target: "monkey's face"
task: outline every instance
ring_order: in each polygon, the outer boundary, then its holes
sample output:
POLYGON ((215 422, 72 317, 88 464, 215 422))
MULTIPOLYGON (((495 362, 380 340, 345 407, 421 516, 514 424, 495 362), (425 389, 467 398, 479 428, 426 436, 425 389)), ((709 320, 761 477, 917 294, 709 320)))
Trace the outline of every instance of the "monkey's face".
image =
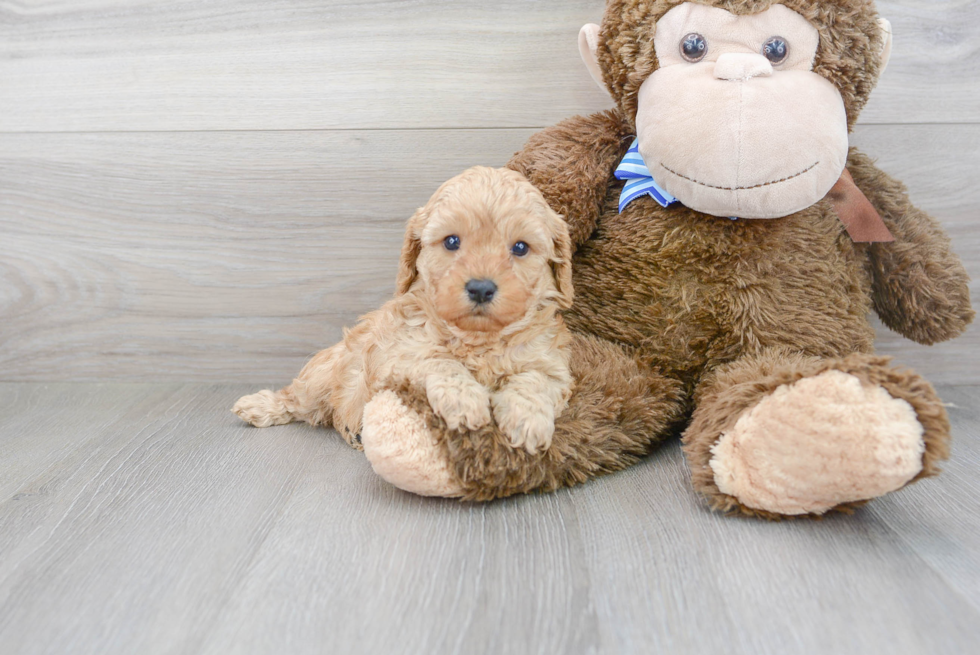
POLYGON ((656 181, 686 206, 716 216, 748 218, 773 218, 785 216, 813 205, 830 191, 845 167, 848 150, 848 128, 844 102, 836 87, 812 70, 819 42, 818 32, 804 17, 780 4, 758 14, 737 16, 721 8, 686 2, 670 10, 657 22, 654 45, 659 66, 639 87, 636 121, 639 150, 656 181))

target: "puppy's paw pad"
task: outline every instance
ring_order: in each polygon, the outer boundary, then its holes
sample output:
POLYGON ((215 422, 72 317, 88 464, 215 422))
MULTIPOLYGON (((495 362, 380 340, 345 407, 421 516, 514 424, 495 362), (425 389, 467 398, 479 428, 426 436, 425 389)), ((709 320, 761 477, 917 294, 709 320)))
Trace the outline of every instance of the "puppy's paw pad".
POLYGON ((490 398, 488 390, 474 380, 436 376, 430 376, 425 383, 428 401, 434 412, 444 420, 451 431, 463 428, 473 430, 480 429, 491 422, 490 398))
POLYGON ((270 390, 265 390, 240 398, 232 408, 233 412, 246 422, 256 427, 266 427, 284 424, 291 422, 292 418, 278 394, 270 390))

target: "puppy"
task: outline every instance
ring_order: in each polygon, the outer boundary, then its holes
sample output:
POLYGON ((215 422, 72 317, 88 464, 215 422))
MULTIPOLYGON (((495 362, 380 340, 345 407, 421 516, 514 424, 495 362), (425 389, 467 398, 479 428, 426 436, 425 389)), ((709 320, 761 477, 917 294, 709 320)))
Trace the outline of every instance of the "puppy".
POLYGON ((509 170, 475 167, 446 182, 408 222, 394 299, 364 317, 336 345, 315 355, 291 384, 278 392, 265 390, 239 399, 232 411, 258 428, 302 419, 314 425, 333 425, 353 445, 358 448, 364 406, 377 392, 405 380, 424 388, 432 410, 452 429, 480 429, 493 419, 515 448, 522 447, 533 454, 550 448, 556 418, 565 408, 573 386, 569 366, 569 335, 558 309, 571 307, 572 297, 570 239, 565 221, 550 208, 539 191, 518 173, 509 170))

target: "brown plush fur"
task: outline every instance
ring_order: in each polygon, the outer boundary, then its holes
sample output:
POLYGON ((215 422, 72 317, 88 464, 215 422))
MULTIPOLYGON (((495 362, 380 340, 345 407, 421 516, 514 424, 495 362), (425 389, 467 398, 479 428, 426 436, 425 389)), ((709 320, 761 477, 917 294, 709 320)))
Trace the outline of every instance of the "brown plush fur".
POLYGON ((571 367, 575 388, 568 407, 556 421, 553 441, 549 449, 537 455, 513 448, 494 425, 470 431, 449 430, 443 421, 428 406, 424 389, 406 382, 396 389, 402 402, 425 419, 455 468, 464 499, 480 501, 533 491, 552 491, 563 486, 569 486, 630 466, 670 434, 682 416, 683 396, 678 382, 669 379, 652 370, 640 367, 619 348, 592 337, 574 334, 571 346, 571 367))
POLYGON ((494 420, 506 436, 509 447, 522 447, 531 453, 550 444, 556 416, 564 409, 572 389, 568 344, 570 336, 557 309, 571 305, 570 244, 564 221, 548 207, 538 190, 510 170, 475 167, 445 183, 408 223, 398 282, 399 294, 377 311, 367 314, 338 344, 316 355, 289 386, 278 392, 264 391, 240 399, 233 409, 242 419, 261 427, 303 419, 315 425, 334 425, 351 444, 361 431, 364 406, 376 393, 405 378, 425 389, 428 403, 450 429, 480 429, 494 420), (497 290, 489 302, 476 304, 465 289, 471 280, 493 281, 497 290), (518 257, 510 249, 521 240, 530 250, 518 257), (443 241, 452 234, 459 242, 453 251, 443 241))
MULTIPOLYGON (((587 235, 584 241, 574 240, 573 279, 577 292, 575 305, 566 315, 569 327, 636 349, 637 357, 682 382, 692 395, 707 375, 723 364, 776 349, 832 360, 855 353, 872 353, 874 333, 867 317, 873 306, 890 326, 921 343, 932 343, 959 335, 975 316, 969 302, 968 277, 937 221, 912 205, 902 186, 877 169, 867 157, 852 149, 848 165, 857 184, 873 203, 896 238, 894 243, 854 244, 827 199, 802 212, 778 220, 736 221, 703 215, 683 207, 662 208, 651 199, 636 200, 620 215, 617 201, 623 184, 611 175, 632 140, 632 127, 618 110, 569 120, 535 135, 509 165, 529 177, 555 208, 567 212, 571 235, 587 235), (600 170, 608 171, 602 186, 596 189, 600 170)), ((917 378, 908 377, 919 416, 945 416, 936 395, 922 391, 917 378)), ((945 418, 924 423, 930 444, 949 440, 945 418)), ((942 455, 946 448, 931 445, 927 452, 942 455)), ((776 516, 741 507, 749 515, 776 516)), ((698 489, 712 497, 710 485, 698 489)), ((715 506, 731 509, 724 500, 715 506)))
POLYGON ((908 338, 923 344, 933 344, 951 339, 961 334, 976 316, 970 305, 968 286, 969 279, 958 258, 950 249, 950 240, 938 221, 910 203, 904 185, 876 168, 869 157, 852 149, 848 167, 856 182, 883 216, 887 216, 889 228, 896 239, 895 243, 865 245, 868 250, 867 266, 872 278, 874 309, 888 327, 908 338))
MULTIPOLYGON (((590 469, 579 463, 568 473, 567 462, 595 458, 608 470, 625 464, 637 451, 627 444, 660 442, 677 408, 696 412, 685 441, 697 489, 718 509, 775 519, 780 515, 748 508, 719 492, 707 465, 711 447, 744 410, 782 384, 832 369, 845 371, 911 404, 924 428, 926 446, 920 478, 937 472, 936 462, 947 455, 949 432, 944 408, 929 385, 913 373, 898 371, 872 355, 874 333, 867 317, 873 307, 888 325, 914 340, 929 344, 959 335, 973 319, 966 274, 937 221, 912 205, 902 185, 879 171, 867 157, 852 149, 848 164, 855 181, 882 216, 896 241, 871 245, 852 242, 827 198, 804 211, 776 220, 730 220, 701 214, 679 205, 664 209, 647 197, 635 201, 619 214, 617 201, 623 184, 612 175, 635 134, 633 125, 638 87, 657 67, 651 34, 657 19, 683 0, 609 0, 596 54, 618 109, 568 120, 534 135, 509 164, 539 188, 553 208, 566 217, 575 252, 573 267, 576 302, 565 318, 573 330, 598 337, 596 348, 623 348, 621 357, 603 357, 589 373, 597 381, 622 379, 624 356, 661 377, 644 402, 659 412, 661 428, 646 441, 593 440, 601 421, 583 411, 581 423, 563 423, 561 441, 544 457, 533 461, 504 449, 493 432, 453 436, 434 422, 432 428, 446 444, 470 498, 484 498, 578 482, 590 469)), ((814 69, 840 90, 852 126, 878 78, 882 43, 872 2, 863 0, 787 0, 782 3, 809 19, 820 32, 820 46, 814 69)), ((721 0, 708 3, 741 14, 760 12, 774 3, 764 0, 721 0)), ((837 511, 850 511, 861 502, 838 506, 837 511)))

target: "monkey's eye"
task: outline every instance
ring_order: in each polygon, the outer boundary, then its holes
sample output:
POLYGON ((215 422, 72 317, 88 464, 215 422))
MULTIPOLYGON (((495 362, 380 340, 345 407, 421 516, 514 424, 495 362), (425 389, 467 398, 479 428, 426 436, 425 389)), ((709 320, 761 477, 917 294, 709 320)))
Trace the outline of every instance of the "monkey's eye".
POLYGON ((460 238, 456 235, 450 235, 445 238, 443 242, 445 248, 449 251, 454 251, 459 249, 461 242, 460 238))
POLYGON ((512 246, 511 251, 515 256, 519 257, 523 257, 529 252, 529 248, 528 244, 522 241, 518 241, 512 246))
POLYGON ((787 58, 789 50, 788 43, 781 37, 776 36, 770 39, 764 44, 762 54, 773 64, 780 64, 787 58))
POLYGON ((707 43, 705 39, 702 35, 695 33, 691 33, 684 37, 680 45, 680 52, 685 59, 691 62, 697 62, 704 58, 707 52, 707 43))

